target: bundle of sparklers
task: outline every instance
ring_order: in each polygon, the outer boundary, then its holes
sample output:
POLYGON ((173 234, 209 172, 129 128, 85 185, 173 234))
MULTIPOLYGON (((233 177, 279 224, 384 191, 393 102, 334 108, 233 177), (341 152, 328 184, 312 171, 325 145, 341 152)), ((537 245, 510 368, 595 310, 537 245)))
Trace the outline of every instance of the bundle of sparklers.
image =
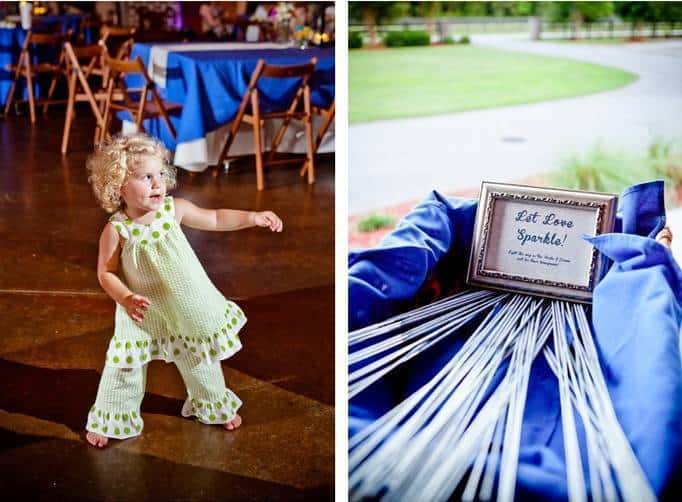
POLYGON ((446 338, 470 333, 460 350, 425 384, 375 421, 352 436, 349 441, 350 499, 377 498, 384 500, 448 500, 456 491, 463 500, 513 500, 516 486, 523 417, 532 365, 537 358, 544 358, 556 377, 559 394, 568 492, 570 501, 603 500, 649 501, 657 499, 617 419, 601 369, 585 305, 518 294, 471 289, 349 334, 349 399, 355 397, 381 379, 446 338), (585 441, 578 440, 576 419, 581 421, 585 441))

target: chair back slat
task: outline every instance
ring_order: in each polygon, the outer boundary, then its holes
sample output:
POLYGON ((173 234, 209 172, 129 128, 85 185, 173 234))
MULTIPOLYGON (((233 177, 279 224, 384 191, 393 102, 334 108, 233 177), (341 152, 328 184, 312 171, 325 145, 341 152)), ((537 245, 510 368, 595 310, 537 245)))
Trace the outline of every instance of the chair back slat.
MULTIPOLYGON (((309 63, 297 65, 273 65, 263 64, 262 68, 258 77, 287 79, 292 78, 301 78, 298 88, 287 107, 287 113, 293 113, 299 105, 301 99, 306 88, 308 88, 308 82, 317 64, 317 59, 312 57, 309 63)), ((258 69, 254 72, 254 76, 258 69)))
POLYGON ((317 60, 313 57, 309 63, 298 65, 277 65, 265 64, 260 75, 263 77, 270 78, 292 78, 309 76, 314 70, 317 60))
POLYGON ((138 74, 145 76, 147 81, 148 79, 142 62, 139 56, 133 60, 126 60, 107 57, 104 59, 111 72, 118 74, 119 73, 124 73, 129 75, 138 74))
POLYGON ((66 34, 55 34, 37 33, 29 31, 27 35, 28 43, 32 45, 54 45, 54 46, 63 44, 70 36, 70 32, 66 34))
POLYGON ((100 57, 102 54, 102 50, 100 45, 96 44, 92 44, 81 46, 74 46, 67 42, 65 45, 66 49, 68 43, 69 49, 73 54, 77 61, 91 60, 93 58, 100 57))
POLYGON ((107 26, 103 26, 101 30, 101 40, 105 41, 109 38, 115 38, 122 37, 129 38, 134 37, 136 31, 136 27, 123 27, 107 26))

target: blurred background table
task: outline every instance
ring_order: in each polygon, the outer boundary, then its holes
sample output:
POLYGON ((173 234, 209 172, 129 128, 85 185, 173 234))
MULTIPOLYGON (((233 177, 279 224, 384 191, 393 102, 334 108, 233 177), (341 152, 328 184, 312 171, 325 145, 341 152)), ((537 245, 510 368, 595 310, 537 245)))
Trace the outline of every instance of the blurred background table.
MULTIPOLYGON (((7 68, 11 65, 16 64, 23 44, 25 40, 27 31, 19 25, 11 28, 11 22, 9 26, 0 26, 0 107, 4 106, 12 80, 12 73, 7 68)), ((84 43, 93 43, 97 41, 98 29, 94 26, 84 26, 84 17, 76 15, 45 15, 47 16, 34 17, 32 29, 36 32, 66 33, 70 30, 74 38, 81 36, 84 43)), ((55 54, 39 55, 40 59, 54 59, 55 54)), ((40 92, 38 84, 34 92, 39 96, 40 92)))

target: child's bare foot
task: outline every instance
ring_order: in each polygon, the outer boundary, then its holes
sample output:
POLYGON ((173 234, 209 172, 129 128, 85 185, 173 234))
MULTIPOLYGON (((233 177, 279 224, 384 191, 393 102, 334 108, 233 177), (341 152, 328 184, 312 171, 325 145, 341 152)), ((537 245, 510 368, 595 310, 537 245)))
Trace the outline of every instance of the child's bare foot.
POLYGON ((230 430, 234 430, 238 428, 241 424, 242 423, 242 419, 239 414, 235 414, 234 418, 230 421, 224 424, 223 425, 225 429, 230 430))
POLYGON ((93 446, 100 448, 104 448, 108 442, 108 438, 93 432, 88 432, 86 435, 86 440, 93 446))

